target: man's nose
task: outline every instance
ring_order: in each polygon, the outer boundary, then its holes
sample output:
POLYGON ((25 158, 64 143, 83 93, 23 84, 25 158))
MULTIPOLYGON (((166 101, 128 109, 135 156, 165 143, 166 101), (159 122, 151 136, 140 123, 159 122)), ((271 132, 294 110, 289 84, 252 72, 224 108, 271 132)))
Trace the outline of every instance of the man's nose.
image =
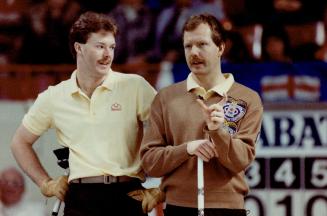
POLYGON ((192 46, 190 52, 191 55, 197 55, 199 52, 199 48, 196 46, 192 46))
POLYGON ((103 54, 104 57, 108 57, 109 55, 109 48, 105 48, 103 54))

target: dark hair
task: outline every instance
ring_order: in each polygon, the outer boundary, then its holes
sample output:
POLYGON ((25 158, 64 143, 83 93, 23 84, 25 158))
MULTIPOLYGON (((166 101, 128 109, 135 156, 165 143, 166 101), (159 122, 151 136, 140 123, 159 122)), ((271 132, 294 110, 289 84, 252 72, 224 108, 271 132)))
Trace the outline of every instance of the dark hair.
POLYGON ((194 15, 189 18, 184 25, 183 30, 183 37, 186 30, 187 31, 192 31, 196 29, 201 23, 208 24, 209 28, 210 26, 211 32, 211 37, 214 43, 220 48, 221 44, 225 43, 226 38, 226 34, 224 29, 221 23, 214 16, 210 14, 205 13, 198 15, 194 15))
POLYGON ((270 38, 275 38, 279 40, 283 43, 284 47, 284 52, 283 54, 289 57, 291 53, 291 49, 289 37, 286 31, 286 30, 282 24, 276 25, 278 24, 274 25, 268 25, 263 27, 262 40, 261 38, 262 55, 262 59, 265 60, 271 60, 269 55, 267 51, 267 46, 270 38))
POLYGON ((118 30, 116 25, 114 21, 106 15, 93 12, 85 12, 78 18, 72 26, 70 30, 69 37, 69 44, 70 50, 74 58, 76 57, 76 52, 74 47, 74 43, 77 42, 84 44, 86 43, 90 35, 90 33, 95 33, 100 31, 101 30, 112 32, 115 37, 116 35, 118 30))

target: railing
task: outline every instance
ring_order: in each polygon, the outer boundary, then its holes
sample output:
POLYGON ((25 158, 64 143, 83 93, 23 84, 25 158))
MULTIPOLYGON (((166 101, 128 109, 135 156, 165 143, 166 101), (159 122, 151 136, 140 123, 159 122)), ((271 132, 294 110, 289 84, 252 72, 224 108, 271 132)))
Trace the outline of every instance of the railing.
MULTIPOLYGON (((0 65, 0 99, 7 100, 24 100, 33 99, 50 85, 55 85, 61 81, 69 78, 73 70, 75 70, 76 66, 64 64, 60 65, 40 65, 11 64, 7 65, 0 65)), ((136 63, 135 64, 113 65, 113 70, 128 73, 135 73, 144 77, 150 84, 155 85, 158 74, 160 70, 160 64, 136 63)))

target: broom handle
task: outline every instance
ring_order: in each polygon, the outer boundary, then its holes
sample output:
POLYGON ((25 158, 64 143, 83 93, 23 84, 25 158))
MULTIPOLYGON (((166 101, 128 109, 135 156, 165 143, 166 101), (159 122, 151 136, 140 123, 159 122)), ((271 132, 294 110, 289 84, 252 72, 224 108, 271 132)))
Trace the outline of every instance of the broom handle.
POLYGON ((198 182, 197 180, 198 186, 198 216, 204 216, 204 180, 203 165, 203 161, 202 159, 198 157, 197 160, 197 176, 198 182))

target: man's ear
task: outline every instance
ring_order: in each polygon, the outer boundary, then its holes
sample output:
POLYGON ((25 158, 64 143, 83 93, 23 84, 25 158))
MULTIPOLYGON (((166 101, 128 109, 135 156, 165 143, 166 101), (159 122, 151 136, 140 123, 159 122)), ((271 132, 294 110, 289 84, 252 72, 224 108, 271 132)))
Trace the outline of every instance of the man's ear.
POLYGON ((77 42, 74 43, 74 48, 76 52, 77 53, 81 53, 81 44, 77 42))
POLYGON ((225 48, 225 43, 221 43, 218 47, 218 54, 219 58, 223 53, 225 48))

